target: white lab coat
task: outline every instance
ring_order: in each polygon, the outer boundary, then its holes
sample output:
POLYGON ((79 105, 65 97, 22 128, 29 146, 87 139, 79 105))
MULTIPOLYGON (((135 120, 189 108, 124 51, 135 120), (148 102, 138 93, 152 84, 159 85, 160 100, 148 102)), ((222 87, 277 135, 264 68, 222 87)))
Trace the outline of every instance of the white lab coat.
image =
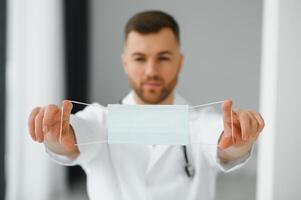
MULTIPOLYGON (((219 170, 226 172, 237 168, 242 165, 248 160, 250 153, 239 159, 226 165, 219 162, 217 146, 210 145, 206 146, 198 145, 191 145, 188 149, 189 159, 195 169, 195 174, 193 178, 188 177, 184 170, 185 162, 183 151, 181 146, 167 146, 159 145, 155 146, 149 145, 117 144, 112 145, 104 144, 95 144, 79 146, 80 154, 75 160, 70 160, 66 157, 57 155, 47 150, 48 154, 57 162, 64 165, 80 165, 85 171, 87 175, 87 186, 88 194, 91 200, 147 200, 194 200, 198 199, 203 200, 213 200, 215 195, 215 187, 216 175, 219 170)), ((106 112, 103 106, 88 106, 83 111, 71 116, 71 124, 75 132, 78 143, 83 143, 91 140, 91 138, 99 140, 107 140, 106 123, 106 112)), ((219 135, 224 128, 215 126, 222 123, 213 122, 214 126, 210 126, 210 122, 200 126, 206 131, 218 134, 212 134, 206 139, 206 142, 217 143, 219 135)), ((135 104, 132 92, 122 100, 122 104, 135 104)), ((176 94, 174 104, 188 104, 180 95, 176 94)), ((202 141, 202 137, 194 137, 194 140, 202 141)), ((211 116, 209 112, 204 114, 207 118, 211 116)), ((211 120, 216 120, 213 115, 211 120)))

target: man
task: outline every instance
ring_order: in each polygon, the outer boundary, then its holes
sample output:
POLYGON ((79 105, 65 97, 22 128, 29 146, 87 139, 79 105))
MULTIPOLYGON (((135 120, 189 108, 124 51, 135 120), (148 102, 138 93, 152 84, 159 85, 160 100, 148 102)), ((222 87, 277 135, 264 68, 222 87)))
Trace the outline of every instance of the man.
MULTIPOLYGON (((230 119, 232 102, 227 100, 223 105, 223 130, 215 130, 216 135, 211 140, 219 146, 212 147, 209 153, 199 148, 195 148, 188 152, 186 148, 184 156, 181 146, 115 145, 104 144, 76 146, 76 142, 81 143, 90 138, 97 138, 101 140, 107 140, 106 123, 106 112, 103 106, 90 106, 75 115, 70 115, 72 104, 68 101, 63 101, 63 110, 55 105, 49 105, 45 107, 38 107, 33 110, 29 118, 29 130, 33 140, 44 143, 49 154, 56 162, 66 165, 80 164, 87 174, 88 195, 92 199, 104 199, 108 200, 117 199, 173 199, 203 199, 210 200, 214 199, 215 180, 217 169, 224 171, 232 170, 245 163, 249 156, 253 145, 264 126, 264 122, 259 113, 252 111, 238 110, 233 113, 234 125, 234 141, 231 136, 232 132, 230 119), (195 171, 183 170, 189 156, 194 159, 193 166, 195 171), (63 115, 62 142, 59 142, 61 111, 63 115)), ((124 51, 122 57, 122 62, 132 90, 122 101, 123 104, 188 104, 175 90, 179 75, 182 68, 184 58, 180 51, 180 36, 178 24, 170 15, 160 11, 146 11, 135 15, 126 23, 125 32, 124 51)), ((210 119, 210 112, 206 117, 210 119)))

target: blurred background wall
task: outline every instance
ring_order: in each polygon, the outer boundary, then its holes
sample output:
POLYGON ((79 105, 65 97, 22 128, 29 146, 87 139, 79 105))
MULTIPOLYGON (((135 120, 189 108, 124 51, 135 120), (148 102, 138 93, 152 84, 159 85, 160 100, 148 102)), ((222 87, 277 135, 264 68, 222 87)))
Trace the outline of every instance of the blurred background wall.
POLYGON ((50 160, 45 151, 44 145, 32 141, 28 133, 27 120, 32 109, 37 106, 44 106, 50 104, 60 105, 63 99, 76 99, 82 101, 87 101, 87 57, 88 7, 88 3, 84 1, 58 0, 51 1, 45 0, 12 0, 7 3, 7 49, 6 72, 2 75, 6 77, 6 84, 0 86, 6 89, 6 121, 6 157, 5 162, 7 181, 6 199, 12 200, 17 199, 37 199, 41 200, 56 199, 67 199, 74 184, 80 181, 81 197, 85 195, 85 180, 80 167, 62 167, 50 160))
POLYGON ((45 153, 44 145, 33 142, 29 136, 27 127, 28 117, 32 109, 37 106, 46 105, 50 103, 59 104, 64 96, 64 71, 63 18, 62 5, 59 0, 48 1, 32 0, 10 0, 7 5, 7 49, 6 72, 6 151, 5 163, 7 182, 6 199, 10 200, 25 199, 37 199, 41 200, 56 199, 64 194, 66 190, 66 185, 64 168, 56 164, 49 159, 45 153))
POLYGON ((262 134, 259 144, 257 174, 257 200, 277 200, 288 199, 297 200, 301 199, 301 192, 300 188, 301 182, 301 159, 300 154, 301 148, 300 144, 301 138, 301 128, 300 124, 301 120, 300 114, 301 110, 300 104, 301 100, 301 61, 300 57, 301 47, 301 1, 297 0, 264 0, 264 6, 263 29, 262 52, 261 78, 260 109, 266 121, 266 127, 262 134))
POLYGON ((6 0, 0 0, 0 199, 4 199, 5 197, 5 84, 6 79, 5 76, 6 70, 5 66, 6 60, 6 0))

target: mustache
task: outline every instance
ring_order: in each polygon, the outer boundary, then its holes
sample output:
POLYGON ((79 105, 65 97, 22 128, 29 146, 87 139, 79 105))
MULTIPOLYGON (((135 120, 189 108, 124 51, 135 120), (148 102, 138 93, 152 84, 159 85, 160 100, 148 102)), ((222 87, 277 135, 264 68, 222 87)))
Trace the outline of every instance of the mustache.
POLYGON ((152 81, 164 82, 162 78, 156 75, 152 76, 149 76, 145 78, 143 82, 152 81))

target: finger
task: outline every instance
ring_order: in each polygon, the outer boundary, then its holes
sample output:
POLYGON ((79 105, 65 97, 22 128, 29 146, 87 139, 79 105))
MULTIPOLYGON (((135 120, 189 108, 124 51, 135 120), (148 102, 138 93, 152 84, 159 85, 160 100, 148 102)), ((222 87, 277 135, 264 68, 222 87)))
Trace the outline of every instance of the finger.
POLYGON ((232 145, 232 141, 231 137, 229 137, 225 136, 224 132, 221 136, 220 141, 219 139, 219 143, 218 145, 221 150, 222 148, 222 150, 227 148, 231 146, 232 145))
POLYGON ((73 105, 70 101, 66 100, 65 101, 64 99, 62 108, 63 112, 63 120, 69 123, 70 116, 73 106, 73 105))
POLYGON ((62 110, 62 114, 63 114, 62 118, 63 122, 62 126, 63 130, 62 129, 62 134, 66 132, 68 132, 69 128, 70 115, 72 110, 73 106, 71 102, 67 100, 65 100, 63 101, 62 110))
POLYGON ((43 132, 46 133, 55 125, 55 123, 59 122, 59 120, 55 118, 57 114, 60 110, 59 109, 56 105, 51 104, 46 107, 44 116, 43 121, 43 132))
POLYGON ((44 136, 42 128, 44 113, 44 109, 43 107, 35 118, 35 135, 38 142, 43 142, 44 136))
POLYGON ((232 116, 233 124, 239 124, 239 118, 238 114, 241 110, 242 109, 238 109, 235 111, 232 110, 232 116))
POLYGON ((34 108, 30 114, 28 121, 28 128, 31 136, 34 141, 36 141, 37 140, 35 134, 35 118, 37 114, 38 114, 41 109, 41 107, 37 107, 35 108, 34 108))
POLYGON ((239 113, 239 118, 241 130, 241 138, 242 136, 243 140, 247 140, 248 136, 250 135, 251 125, 251 121, 250 117, 248 113, 244 111, 243 111, 239 113))
POLYGON ((232 120, 233 120, 231 128, 232 128, 232 136, 231 134, 233 144, 238 144, 240 143, 242 139, 241 138, 241 130, 239 118, 238 112, 239 114, 240 110, 239 108, 237 111, 232 111, 232 120))
POLYGON ((232 119, 231 115, 232 109, 232 102, 231 100, 227 100, 223 102, 222 106, 223 118, 224 130, 225 136, 230 138, 231 137, 232 129, 232 119))
POLYGON ((258 128, 257 132, 260 133, 263 129, 265 125, 265 123, 261 115, 259 114, 261 113, 256 112, 254 114, 253 112, 255 119, 256 117, 256 119, 258 123, 258 128))
POLYGON ((250 129, 248 133, 249 134, 245 136, 247 137, 243 139, 246 141, 250 138, 251 138, 255 137, 258 131, 258 122, 254 115, 252 111, 247 111, 245 112, 249 115, 250 123, 250 129))
POLYGON ((240 123, 238 123, 234 125, 233 128, 233 134, 232 138, 233 144, 238 145, 242 144, 242 133, 240 123))

